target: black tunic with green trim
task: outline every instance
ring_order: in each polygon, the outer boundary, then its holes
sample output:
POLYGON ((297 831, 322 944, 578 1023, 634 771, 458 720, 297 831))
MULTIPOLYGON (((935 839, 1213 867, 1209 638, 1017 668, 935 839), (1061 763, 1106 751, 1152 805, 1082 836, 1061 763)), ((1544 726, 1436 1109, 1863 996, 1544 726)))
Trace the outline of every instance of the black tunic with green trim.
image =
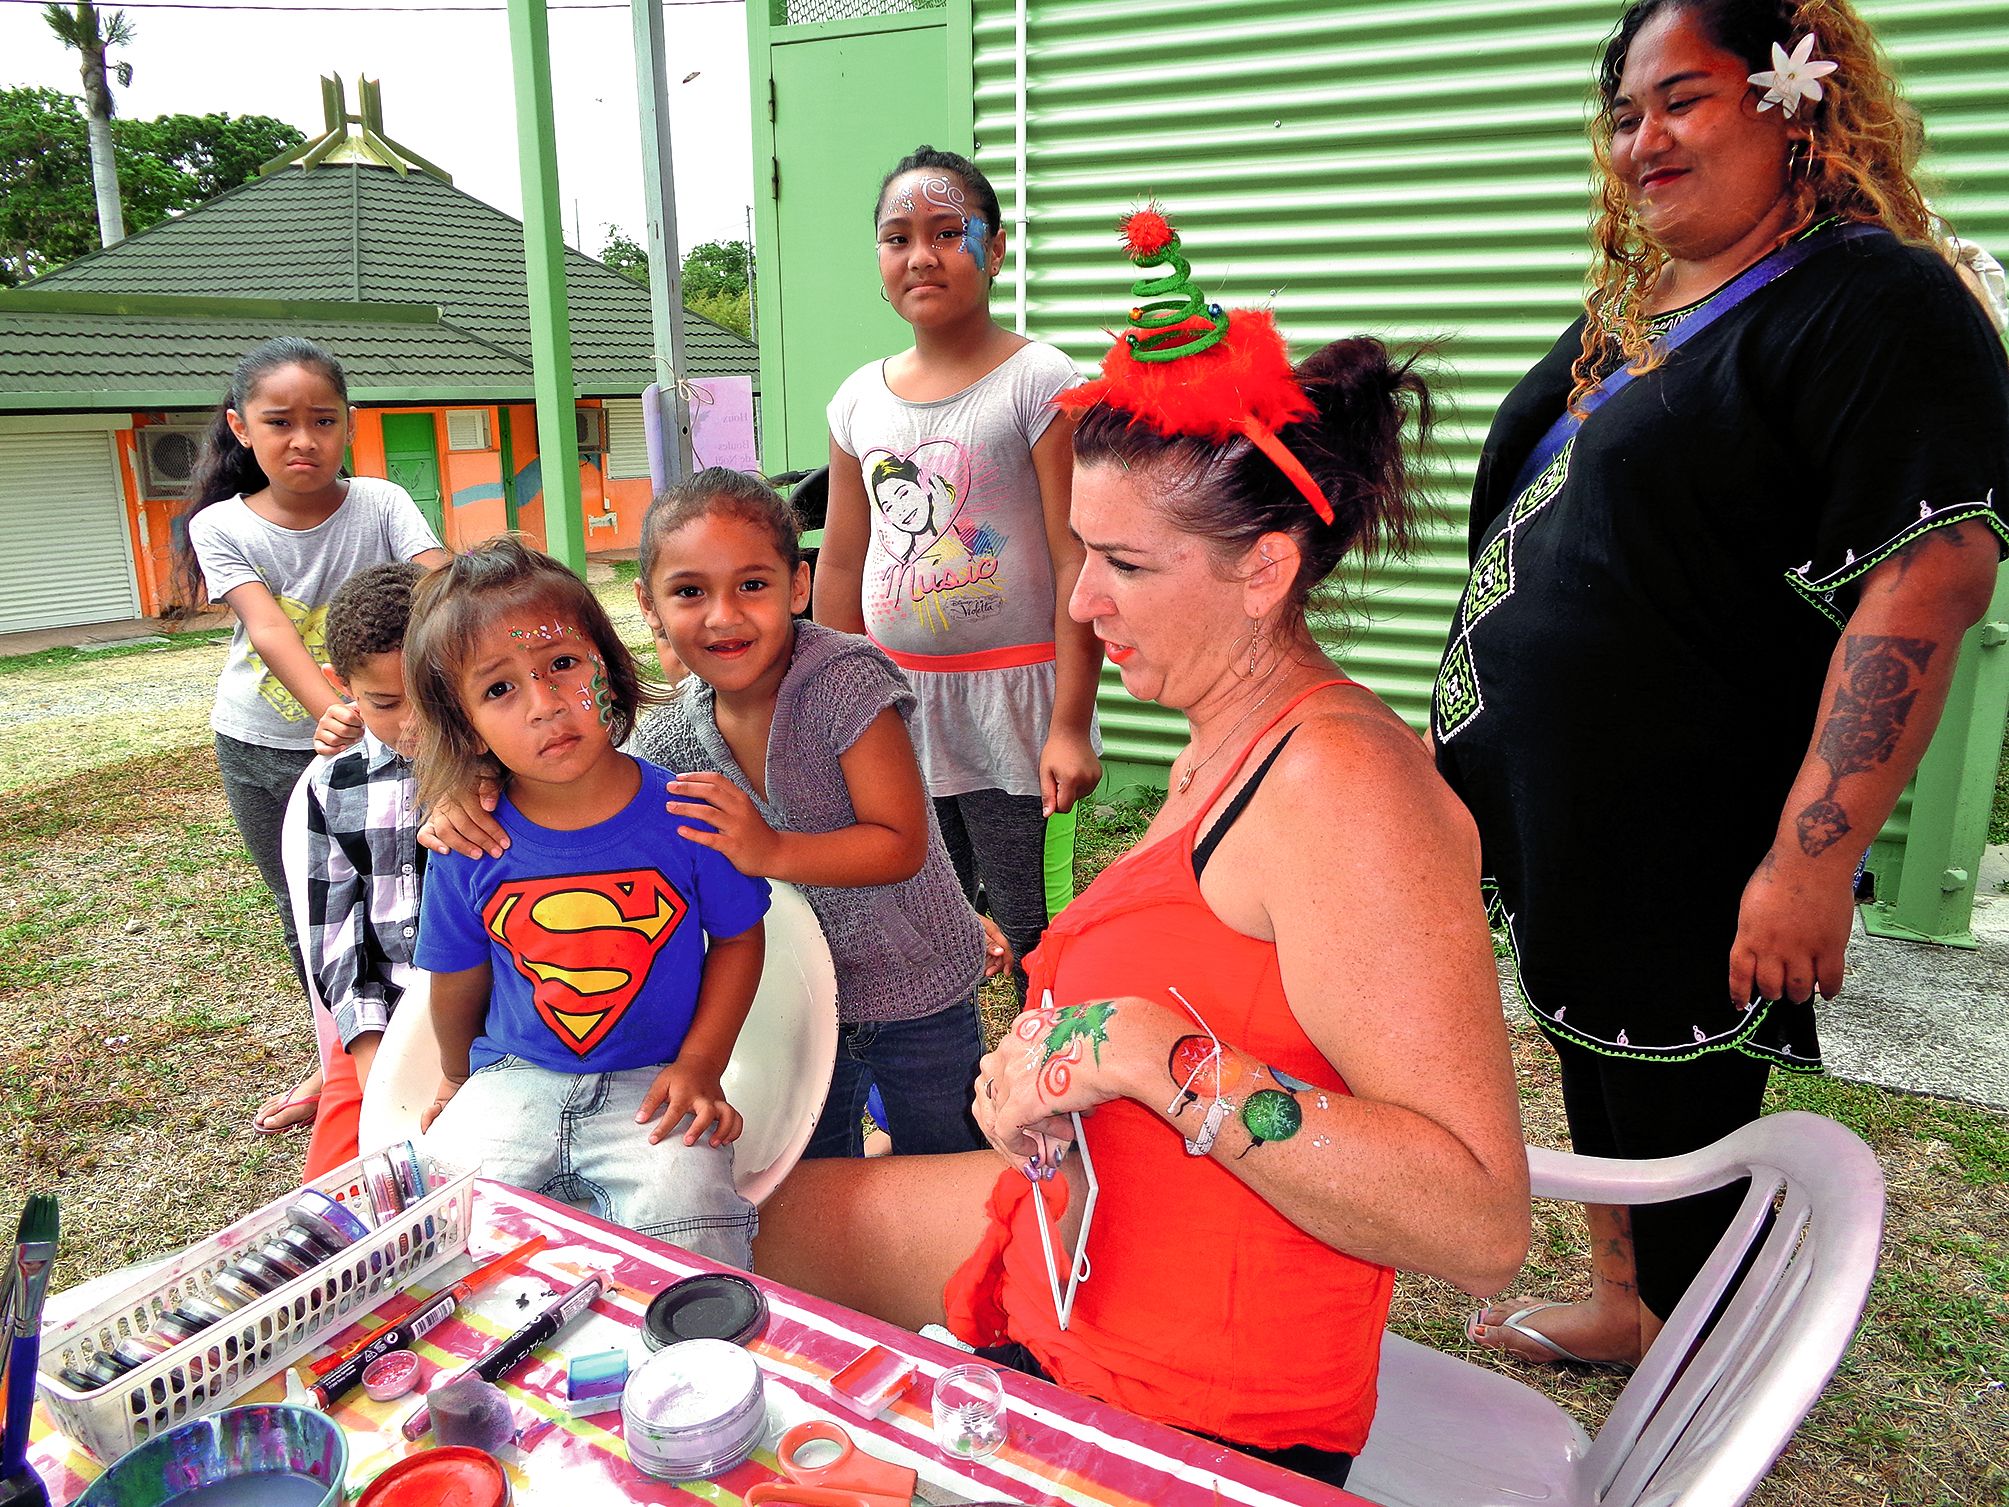
POLYGON ((1979 516, 2009 540, 2009 371, 2001 342, 1953 271, 1933 252, 1878 235, 1831 246, 1751 296, 1613 396, 1523 493, 1512 481, 1567 401, 1581 320, 1511 393, 1495 418, 1478 468, 1471 519, 1473 565, 1436 683, 1432 722, 1440 770, 1475 815, 1530 1007, 1545 1030, 1605 1054, 1676 1060, 1731 1047, 1799 1069, 1820 1064, 1812 1007, 1786 1002, 1737 1007, 1726 989, 1742 889, 1768 850, 1813 731, 1828 664, 1860 576, 1923 532, 1979 516))

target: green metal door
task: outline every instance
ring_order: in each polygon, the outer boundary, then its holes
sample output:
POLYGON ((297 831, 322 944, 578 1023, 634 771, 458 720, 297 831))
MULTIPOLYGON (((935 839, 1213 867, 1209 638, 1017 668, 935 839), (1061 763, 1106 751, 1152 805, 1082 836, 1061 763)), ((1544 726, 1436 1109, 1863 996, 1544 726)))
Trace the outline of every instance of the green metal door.
POLYGON ((381 419, 387 478, 410 493, 422 513, 438 535, 444 539, 443 502, 435 416, 431 412, 383 414, 381 419))
POLYGON ((748 12, 755 93, 759 340, 761 357, 763 462, 769 473, 820 466, 829 456, 825 407, 839 384, 863 363, 911 345, 911 332, 881 299, 871 218, 874 195, 885 170, 921 142, 964 152, 970 151, 968 0, 930 6, 907 0, 754 0, 748 12))

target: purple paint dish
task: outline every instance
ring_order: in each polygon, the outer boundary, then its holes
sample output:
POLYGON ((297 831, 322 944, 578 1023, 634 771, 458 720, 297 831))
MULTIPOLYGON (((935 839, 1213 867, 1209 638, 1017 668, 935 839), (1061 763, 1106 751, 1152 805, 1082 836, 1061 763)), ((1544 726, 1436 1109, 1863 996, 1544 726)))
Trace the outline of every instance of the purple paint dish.
POLYGON ((140 1444, 116 1461, 76 1499, 72 1507, 337 1507, 344 1499, 349 1450, 339 1425, 312 1409, 279 1404, 263 1404, 233 1408, 180 1426, 140 1444))
POLYGON ((289 1221, 331 1251, 340 1251, 364 1239, 371 1233, 369 1224, 340 1202, 314 1189, 303 1189, 286 1210, 289 1221))

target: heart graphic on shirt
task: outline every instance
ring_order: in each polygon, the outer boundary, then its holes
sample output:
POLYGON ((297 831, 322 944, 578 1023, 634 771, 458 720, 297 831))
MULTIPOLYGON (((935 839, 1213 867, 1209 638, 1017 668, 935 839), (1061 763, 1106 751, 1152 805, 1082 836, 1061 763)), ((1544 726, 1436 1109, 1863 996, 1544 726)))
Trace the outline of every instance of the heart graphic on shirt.
POLYGON ((904 454, 877 447, 866 452, 861 463, 878 533, 893 561, 903 564, 919 559, 948 532, 967 501, 971 468, 965 450, 951 438, 926 439, 904 454))
POLYGON ((614 1028, 647 979, 657 955, 687 913, 688 905, 658 870, 646 869, 512 881, 499 886, 482 910, 486 930, 508 950, 519 972, 531 983, 534 1008, 560 1042, 584 1059, 614 1028))

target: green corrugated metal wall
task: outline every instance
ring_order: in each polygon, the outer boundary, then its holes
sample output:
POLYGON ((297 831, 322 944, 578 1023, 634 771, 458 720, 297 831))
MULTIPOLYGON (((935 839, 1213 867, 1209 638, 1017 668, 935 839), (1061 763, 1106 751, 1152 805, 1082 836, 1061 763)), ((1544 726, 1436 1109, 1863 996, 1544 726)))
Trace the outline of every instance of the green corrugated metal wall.
MULTIPOLYGON (((1249 0, 1029 0, 1028 14, 1029 331, 1092 363, 1127 309, 1130 273, 1114 242, 1120 210, 1155 191, 1173 213, 1202 286, 1227 303, 1271 302, 1300 349, 1348 332, 1443 342, 1441 451, 1432 471, 1446 526, 1415 562, 1378 580, 1346 664, 1420 727, 1450 612, 1464 579, 1464 503, 1489 418, 1503 395, 1575 315, 1585 263, 1588 153, 1583 131, 1593 59, 1619 8, 1612 0, 1413 0, 1400 4, 1249 0)), ((1865 5, 1927 120, 1940 209, 1966 236, 2009 252, 2009 8, 1999 0, 1885 0, 1865 5)), ((1011 0, 974 0, 977 157, 997 185, 1008 222, 1015 216, 1015 10, 1011 0)), ((1109 758, 1119 777, 1156 776, 1183 741, 1176 715, 1132 702, 1110 676, 1101 701, 1109 758)), ((1000 317, 1009 318, 1014 287, 1009 268, 996 297, 1000 317)))

